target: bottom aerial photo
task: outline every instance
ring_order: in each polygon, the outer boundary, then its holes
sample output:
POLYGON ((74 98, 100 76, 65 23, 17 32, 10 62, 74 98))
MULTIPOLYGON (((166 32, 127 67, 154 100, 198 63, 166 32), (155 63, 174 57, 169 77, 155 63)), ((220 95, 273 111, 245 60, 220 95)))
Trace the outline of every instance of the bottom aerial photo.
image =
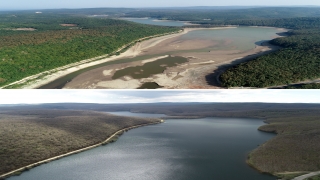
POLYGON ((320 180, 320 90, 314 90, 2 90, 0 96, 0 179, 15 180, 120 180, 128 179, 139 180, 229 180, 235 179, 256 180, 274 180, 278 179, 291 180, 320 180))

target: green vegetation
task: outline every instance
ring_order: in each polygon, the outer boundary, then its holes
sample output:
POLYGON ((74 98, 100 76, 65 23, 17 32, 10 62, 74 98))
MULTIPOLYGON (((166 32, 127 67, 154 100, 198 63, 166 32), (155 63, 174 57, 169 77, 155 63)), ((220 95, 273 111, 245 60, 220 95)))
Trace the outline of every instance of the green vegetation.
POLYGON ((141 38, 161 34, 177 31, 177 28, 151 26, 138 24, 119 20, 79 17, 69 15, 51 14, 27 14, 0 14, 0 84, 2 86, 31 75, 35 74, 58 67, 83 60, 107 54, 114 52, 125 45, 141 38), (31 31, 21 30, 18 31, 17 28, 31 28, 36 30, 31 31))
POLYGON ((320 89, 320 83, 311 83, 310 84, 306 84, 290 85, 283 88, 287 89, 320 89))
MULTIPOLYGON (((271 41, 270 43, 283 47, 284 48, 274 53, 259 57, 251 61, 243 63, 229 69, 221 75, 222 85, 226 87, 266 87, 278 85, 283 85, 306 80, 311 79, 315 79, 320 77, 320 56, 319 52, 320 42, 320 34, 317 28, 320 27, 320 18, 303 18, 303 22, 300 17, 296 19, 287 20, 287 24, 293 24, 297 30, 289 31, 289 37, 278 38, 271 41), (306 23, 310 29, 298 29, 305 25, 306 23)), ((287 26, 284 20, 282 26, 287 26)), ((317 85, 309 85, 312 87, 317 87, 317 85)), ((302 88, 309 86, 301 86, 302 88)), ((281 27, 281 24, 277 25, 281 27)))
POLYGON ((207 7, 201 8, 193 7, 195 8, 165 9, 140 9, 140 11, 135 11, 127 12, 126 15, 128 17, 148 17, 160 19, 176 20, 187 21, 192 21, 198 24, 212 24, 221 23, 225 21, 239 19, 243 20, 254 19, 271 19, 282 18, 305 17, 320 17, 319 8, 317 7, 312 8, 292 7, 279 7, 257 8, 243 8, 227 9, 223 9, 215 7, 207 7))
POLYGON ((289 32, 289 37, 274 39, 271 43, 285 48, 274 53, 256 58, 252 61, 240 64, 228 70, 221 75, 220 79, 223 87, 266 87, 278 85, 284 85, 320 77, 320 62, 319 55, 320 35, 319 31, 320 25, 320 15, 318 7, 312 8, 290 7, 251 8, 243 9, 227 9, 209 8, 177 9, 149 10, 127 13, 127 16, 138 17, 151 17, 161 19, 179 20, 190 21, 199 25, 194 27, 208 27, 234 25, 243 26, 269 26, 293 29, 293 31, 289 32))
POLYGON ((305 179, 307 180, 320 180, 320 175, 315 176, 310 178, 305 179))
MULTIPOLYGON (((33 163, 49 158, 96 144, 104 141, 111 135, 121 129, 137 125, 153 122, 159 122, 159 119, 136 118, 115 116, 104 113, 89 111, 60 110, 54 109, 39 109, 26 106, 17 108, 7 108, 3 107, 0 111, 0 159, 1 163, 0 170, 0 175, 33 163)), ((114 141, 119 137, 117 136, 110 141, 114 141)))
POLYGON ((250 26, 271 26, 292 29, 289 33, 289 37, 275 39, 270 43, 283 47, 283 49, 268 55, 256 58, 252 61, 240 64, 228 70, 221 75, 222 86, 229 87, 265 87, 289 84, 320 77, 319 47, 320 43, 320 15, 318 7, 279 7, 257 8, 243 8, 235 7, 227 9, 215 7, 192 7, 194 8, 150 9, 100 8, 67 10, 46 10, 41 14, 37 14, 32 11, 6 12, 0 12, 0 86, 2 86, 31 75, 89 58, 112 53, 127 44, 143 37, 177 31, 177 28, 163 27, 137 24, 129 22, 109 19, 105 17, 148 17, 173 20, 190 21, 200 25, 194 27, 206 27, 231 25, 250 26))
POLYGON ((116 71, 113 76, 112 79, 116 79, 120 78, 124 76, 130 76, 135 79, 147 78, 155 74, 161 73, 169 67, 178 66, 176 65, 184 63, 188 61, 189 60, 183 57, 170 57, 172 56, 168 57, 151 62, 146 63, 143 65, 142 66, 130 67, 120 70, 116 71))

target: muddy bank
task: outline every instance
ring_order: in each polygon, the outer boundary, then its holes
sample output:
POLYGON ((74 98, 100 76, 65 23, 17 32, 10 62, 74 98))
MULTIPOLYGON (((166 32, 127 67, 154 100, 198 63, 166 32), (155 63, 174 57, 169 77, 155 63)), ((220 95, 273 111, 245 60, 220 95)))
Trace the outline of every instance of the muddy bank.
MULTIPOLYGON (((263 41, 256 42, 251 49, 247 50, 238 49, 233 47, 233 40, 227 38, 219 40, 205 39, 189 39, 181 38, 183 34, 179 34, 181 35, 169 38, 155 44, 145 42, 142 49, 138 43, 137 46, 134 50, 138 56, 157 56, 152 58, 147 58, 140 61, 131 62, 107 66, 97 68, 86 72, 74 78, 64 86, 64 88, 73 89, 135 89, 140 87, 146 83, 156 83, 161 87, 167 89, 203 89, 220 88, 218 80, 219 73, 226 68, 235 64, 241 63, 262 55, 279 49, 279 47, 273 46, 263 41), (114 74, 125 69, 130 67, 143 66, 144 64, 160 57, 168 56, 170 55, 187 58, 187 62, 165 69, 162 73, 154 74, 146 78, 135 78, 129 75, 117 79, 113 79, 114 74)), ((185 29, 184 34, 197 30, 202 30, 204 29, 185 29)), ((278 29, 278 31, 286 31, 283 29, 278 29)), ((236 27, 227 27, 231 29, 236 27)), ((275 33, 274 36, 279 37, 275 33)))

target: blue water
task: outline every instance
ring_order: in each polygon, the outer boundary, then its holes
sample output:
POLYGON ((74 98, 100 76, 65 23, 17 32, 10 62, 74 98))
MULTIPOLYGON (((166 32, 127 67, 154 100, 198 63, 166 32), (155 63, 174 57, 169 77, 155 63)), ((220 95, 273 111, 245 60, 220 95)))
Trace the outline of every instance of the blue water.
POLYGON ((120 19, 134 22, 144 24, 156 25, 161 26, 173 26, 180 27, 186 25, 185 22, 177 21, 160 21, 156 19, 150 18, 120 18, 120 19))
MULTIPOLYGON (((227 180, 239 179, 252 180, 273 180, 277 178, 268 175, 262 174, 251 168, 245 162, 248 153, 256 147, 274 136, 273 134, 263 133, 256 129, 263 124, 262 120, 237 118, 203 118, 201 119, 171 119, 161 124, 143 127, 131 130, 122 135, 117 142, 103 146, 42 165, 24 173, 19 176, 9 178, 9 180, 40 180, 44 179, 49 180, 99 180, 103 179, 114 180, 121 180, 125 179, 138 180, 204 180, 208 179, 227 180)), ((120 115, 146 117, 163 117, 163 115, 145 114, 139 113, 119 112, 114 114, 120 115)))

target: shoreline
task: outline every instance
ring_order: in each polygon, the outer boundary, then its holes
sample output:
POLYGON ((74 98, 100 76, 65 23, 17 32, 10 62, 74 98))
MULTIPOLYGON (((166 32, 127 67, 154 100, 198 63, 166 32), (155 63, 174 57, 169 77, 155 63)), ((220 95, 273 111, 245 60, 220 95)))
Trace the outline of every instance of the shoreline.
POLYGON ((20 89, 36 89, 53 81, 69 74, 86 68, 104 63, 130 57, 135 57, 141 53, 145 49, 155 46, 161 42, 166 40, 180 36, 185 34, 191 31, 206 29, 221 29, 238 28, 236 27, 216 27, 212 28, 185 28, 177 32, 175 32, 146 37, 136 40, 130 43, 125 45, 113 53, 121 51, 131 45, 133 45, 119 55, 114 55, 109 58, 109 54, 104 55, 84 60, 74 63, 70 64, 50 70, 39 73, 35 75, 29 76, 17 81, 11 83, 7 85, 0 87, 0 89, 4 89, 11 86, 17 85, 21 85, 20 89))
MULTIPOLYGON (((296 175, 290 180, 304 180, 304 179, 318 175, 320 175, 320 171, 313 171, 315 172, 308 171, 304 171, 288 172, 290 171, 282 172, 266 172, 260 169, 253 164, 255 163, 250 162, 251 154, 259 148, 260 147, 257 147, 249 153, 246 160, 246 164, 252 168, 260 173, 265 174, 267 174, 275 177, 280 178, 279 180, 282 180, 283 177, 280 176, 283 175, 296 175)), ((276 135, 277 137, 278 133, 274 131, 266 131, 258 129, 258 131, 260 131, 266 133, 271 133, 276 135)), ((260 145, 261 146, 265 145, 266 143, 276 137, 273 137, 273 138, 267 141, 260 145)), ((266 120, 262 121, 266 124, 271 124, 266 121, 266 120)))
POLYGON ((159 124, 164 122, 164 120, 162 119, 158 119, 160 120, 159 122, 155 122, 137 125, 132 126, 125 128, 119 130, 113 134, 105 140, 103 142, 96 144, 83 148, 73 151, 60 155, 37 162, 20 168, 9 172, 4 174, 0 175, 0 179, 7 178, 14 175, 16 173, 21 173, 30 169, 49 162, 60 159, 64 157, 65 157, 82 152, 98 147, 102 145, 108 144, 111 139, 115 136, 126 131, 136 128, 145 126, 159 124))
POLYGON ((123 51, 121 50, 127 49, 119 55, 108 56, 109 54, 96 57, 67 65, 50 70, 34 75, 27 77, 15 82, 11 83, 0 88, 1 89, 7 88, 11 86, 17 85, 21 89, 35 89, 50 83, 51 82, 63 77, 71 73, 93 66, 108 62, 119 60, 125 58, 130 58, 135 57, 141 54, 146 49, 155 46, 163 41, 173 38, 181 36, 191 31, 213 29, 222 29, 239 28, 236 26, 228 26, 224 27, 202 28, 185 28, 179 31, 174 32, 170 33, 146 37, 132 42, 118 49, 116 52, 123 51), (129 45, 131 48, 126 49, 129 45))
POLYGON ((111 61, 117 60, 123 58, 130 57, 134 57, 138 54, 132 49, 141 41, 144 42, 149 40, 153 40, 159 38, 161 38, 159 42, 171 38, 184 34, 184 30, 179 30, 181 31, 176 31, 171 33, 161 34, 146 37, 138 39, 132 42, 121 47, 111 54, 115 53, 120 52, 130 46, 133 46, 129 48, 124 52, 123 52, 118 55, 113 55, 107 54, 95 57, 89 59, 81 60, 81 61, 69 64, 49 70, 33 75, 24 78, 20 80, 16 81, 4 86, 0 87, 0 89, 4 89, 11 86, 16 85, 22 85, 21 89, 35 89, 42 86, 47 84, 57 79, 76 71, 96 65, 111 61), (133 51, 134 52, 130 52, 130 50, 133 51), (40 78, 42 79, 37 79, 40 78))
MULTIPOLYGON (((125 67, 137 66, 143 64, 144 60, 134 63, 123 65, 113 65, 109 67, 105 66, 98 67, 87 71, 70 79, 71 81, 65 84, 62 88, 65 89, 135 89, 148 82, 157 83, 163 89, 212 89, 223 88, 215 84, 208 83, 207 76, 211 75, 213 70, 216 75, 216 70, 221 67, 227 65, 237 63, 263 55, 279 48, 269 45, 256 45, 253 49, 242 51, 222 50, 216 52, 219 53, 215 55, 215 51, 211 54, 207 54, 203 53, 201 57, 196 58, 189 53, 183 54, 175 54, 175 56, 181 56, 190 59, 190 62, 172 67, 168 68, 162 73, 153 75, 146 78, 136 79, 129 76, 124 78, 112 79, 110 77, 113 73, 125 67), (101 72, 107 70, 111 74, 100 76, 101 72), (212 59, 210 56, 216 56, 217 61, 212 59), (201 60, 202 57, 205 60, 201 60)), ((180 46, 179 36, 160 43, 154 47, 149 48, 142 52, 142 55, 157 54, 171 54, 167 52, 169 46, 170 47, 175 48, 180 46)), ((182 47, 186 45, 187 48, 197 45, 203 45, 208 42, 198 41, 191 41, 181 45, 182 47)), ((210 28, 185 28, 185 33, 196 30, 207 30, 210 28)), ((239 28, 237 27, 225 27, 219 28, 215 27, 209 29, 220 29, 239 28)))

